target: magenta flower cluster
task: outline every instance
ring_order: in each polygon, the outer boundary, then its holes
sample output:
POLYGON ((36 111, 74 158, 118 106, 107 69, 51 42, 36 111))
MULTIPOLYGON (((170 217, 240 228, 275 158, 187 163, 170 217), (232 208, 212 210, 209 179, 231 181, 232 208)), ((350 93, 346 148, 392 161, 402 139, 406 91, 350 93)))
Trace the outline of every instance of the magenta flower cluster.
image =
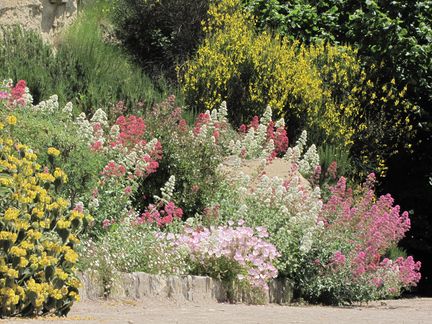
POLYGON ((178 238, 176 244, 181 247, 186 247, 190 252, 191 257, 196 262, 206 263, 211 259, 218 259, 223 257, 236 262, 245 271, 238 274, 238 279, 245 280, 253 286, 266 290, 268 287, 267 282, 273 278, 276 278, 278 273, 273 264, 279 254, 275 246, 265 240, 268 236, 267 228, 261 227, 253 228, 244 226, 241 220, 236 227, 231 221, 230 225, 207 228, 200 227, 195 229, 188 227, 185 228, 185 233, 178 238))
POLYGON ((325 225, 325 232, 330 240, 337 238, 343 246, 348 247, 343 251, 335 251, 329 261, 317 260, 316 264, 323 265, 333 273, 344 272, 348 267, 352 282, 368 280, 370 285, 378 288, 385 287, 388 294, 397 294, 403 288, 414 286, 419 282, 421 275, 419 271, 421 266, 421 262, 415 262, 411 256, 405 259, 401 257, 394 261, 383 257, 387 250, 396 244, 410 228, 410 220, 407 212, 400 213, 400 207, 394 205, 394 199, 388 194, 377 198, 374 193, 373 186, 375 176, 371 174, 364 185, 360 197, 356 198, 351 189, 347 188, 346 179, 342 177, 337 184, 331 188, 331 197, 323 207, 321 214, 321 220, 325 225))

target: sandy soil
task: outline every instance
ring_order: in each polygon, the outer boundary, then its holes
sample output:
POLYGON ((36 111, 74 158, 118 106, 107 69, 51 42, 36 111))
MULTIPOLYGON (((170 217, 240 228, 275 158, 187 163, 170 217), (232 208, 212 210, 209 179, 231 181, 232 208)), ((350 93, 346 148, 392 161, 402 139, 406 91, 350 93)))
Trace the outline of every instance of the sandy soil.
POLYGON ((29 320, 24 319, 0 320, 0 323, 17 324, 27 323, 31 324, 42 323, 63 323, 67 324, 74 323, 90 324, 103 323, 123 323, 127 324, 150 323, 185 323, 189 324, 208 323, 324 323, 348 323, 352 324, 361 323, 432 323, 432 299, 422 298, 374 302, 367 305, 347 307, 299 306, 282 306, 274 305, 258 306, 219 304, 200 305, 191 303, 183 304, 176 304, 172 302, 160 301, 133 302, 105 301, 87 301, 76 304, 67 319, 49 318, 29 320))

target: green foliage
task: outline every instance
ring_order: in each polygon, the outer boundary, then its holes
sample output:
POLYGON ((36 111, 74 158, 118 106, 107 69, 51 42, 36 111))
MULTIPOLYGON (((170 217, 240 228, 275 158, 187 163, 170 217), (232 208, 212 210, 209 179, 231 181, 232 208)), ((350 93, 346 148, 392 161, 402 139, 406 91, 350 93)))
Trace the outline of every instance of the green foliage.
POLYGON ((205 19, 209 4, 209 0, 190 0, 186 1, 172 0, 161 1, 157 0, 114 0, 112 14, 117 36, 137 60, 148 67, 154 65, 173 71, 175 64, 184 61, 196 48, 203 36, 201 28, 201 21, 205 19))
POLYGON ((336 146, 332 145, 323 145, 318 148, 318 154, 320 157, 320 163, 322 170, 328 170, 332 163, 336 161, 337 170, 336 174, 340 176, 348 176, 351 169, 351 161, 349 156, 349 152, 336 146))
POLYGON ((257 18, 257 24, 260 29, 265 29, 269 27, 276 30, 280 33, 288 36, 293 40, 297 39, 307 43, 314 41, 323 39, 333 41, 335 36, 333 35, 334 29, 340 14, 337 7, 337 3, 333 1, 320 1, 298 0, 291 1, 269 0, 243 0, 245 5, 257 18))
POLYGON ((44 165, 49 165, 50 158, 46 151, 50 147, 54 147, 61 151, 60 155, 57 159, 56 163, 61 169, 68 170, 69 180, 62 188, 63 193, 71 199, 72 203, 87 198, 93 188, 97 187, 97 182, 99 178, 99 174, 106 162, 104 158, 101 154, 95 154, 84 141, 77 140, 78 136, 78 128, 71 122, 60 121, 63 116, 61 113, 47 114, 42 114, 37 112, 25 111, 17 112, 21 127, 17 127, 12 134, 20 141, 26 141, 38 155, 40 163, 44 165))
POLYGON ((161 99, 161 93, 165 96, 169 89, 163 80, 156 85, 135 65, 131 63, 129 59, 120 48, 103 40, 103 34, 101 25, 103 17, 95 13, 101 8, 99 2, 84 11, 60 40, 56 50, 50 45, 44 43, 39 35, 30 31, 23 31, 18 27, 2 29, 0 40, 0 75, 18 80, 25 79, 28 83, 36 103, 46 99, 53 94, 57 94, 62 105, 71 100, 79 110, 89 113, 101 107, 110 107, 122 100, 128 109, 139 107, 143 108, 150 107, 161 99))
POLYGON ((429 106, 432 99, 432 5, 432 0, 416 0, 412 1, 368 0, 355 1, 349 0, 332 1, 324 0, 269 1, 263 0, 244 0, 245 5, 257 16, 257 23, 261 28, 272 27, 280 34, 286 35, 294 39, 301 39, 307 43, 322 40, 332 43, 350 44, 358 47, 365 64, 377 64, 384 62, 383 68, 379 70, 377 76, 389 80, 394 76, 400 84, 408 84, 411 99, 430 112, 429 106))
POLYGON ((174 198, 177 206, 182 208, 186 216, 194 216, 196 212, 201 212, 206 207, 222 180, 216 169, 223 158, 221 148, 215 145, 210 140, 202 141, 198 140, 186 124, 184 129, 178 125, 181 119, 181 109, 175 106, 175 98, 171 97, 154 107, 153 111, 146 116, 146 123, 150 134, 160 140, 163 150, 163 156, 157 172, 149 176, 141 187, 136 200, 138 206, 144 207, 149 200, 142 200, 143 195, 149 198, 159 194, 159 190, 172 174, 176 178, 176 188, 174 198))
POLYGON ((110 24, 106 17, 108 14, 106 1, 97 1, 85 6, 77 21, 68 29, 61 39, 58 49, 58 57, 71 57, 73 61, 72 66, 65 70, 76 74, 77 80, 74 84, 69 98, 77 98, 76 103, 81 111, 93 112, 97 109, 109 107, 121 100, 130 111, 139 103, 142 108, 150 107, 169 92, 162 81, 157 85, 153 84, 151 79, 143 73, 141 69, 133 63, 121 48, 109 41, 109 35, 110 24))

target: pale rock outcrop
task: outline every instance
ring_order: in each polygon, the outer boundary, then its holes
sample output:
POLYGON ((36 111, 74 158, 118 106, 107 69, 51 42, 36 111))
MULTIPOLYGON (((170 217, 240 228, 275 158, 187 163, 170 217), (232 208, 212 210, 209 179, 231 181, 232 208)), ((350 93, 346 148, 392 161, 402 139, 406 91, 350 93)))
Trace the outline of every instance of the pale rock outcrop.
POLYGON ((77 14, 78 0, 0 0, 0 26, 19 25, 25 29, 30 29, 40 33, 45 41, 53 41, 56 34, 64 27, 71 23, 77 14))

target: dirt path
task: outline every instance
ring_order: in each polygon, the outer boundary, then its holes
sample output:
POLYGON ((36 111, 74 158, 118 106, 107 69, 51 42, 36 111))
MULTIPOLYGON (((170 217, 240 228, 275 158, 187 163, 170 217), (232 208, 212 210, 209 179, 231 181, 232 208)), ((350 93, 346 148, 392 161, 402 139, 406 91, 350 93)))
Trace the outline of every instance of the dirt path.
POLYGON ((183 323, 188 324, 211 323, 327 323, 347 323, 351 324, 364 323, 372 324, 385 323, 432 323, 432 299, 419 298, 370 303, 364 306, 346 307, 298 306, 279 306, 275 305, 257 306, 221 304, 213 304, 201 305, 189 303, 180 305, 169 302, 155 301, 137 302, 91 301, 82 302, 75 305, 67 319, 50 318, 30 320, 19 319, 9 320, 0 320, 0 323, 14 324, 63 323, 67 324, 74 323, 91 324, 110 323, 136 324, 141 323, 183 323))

